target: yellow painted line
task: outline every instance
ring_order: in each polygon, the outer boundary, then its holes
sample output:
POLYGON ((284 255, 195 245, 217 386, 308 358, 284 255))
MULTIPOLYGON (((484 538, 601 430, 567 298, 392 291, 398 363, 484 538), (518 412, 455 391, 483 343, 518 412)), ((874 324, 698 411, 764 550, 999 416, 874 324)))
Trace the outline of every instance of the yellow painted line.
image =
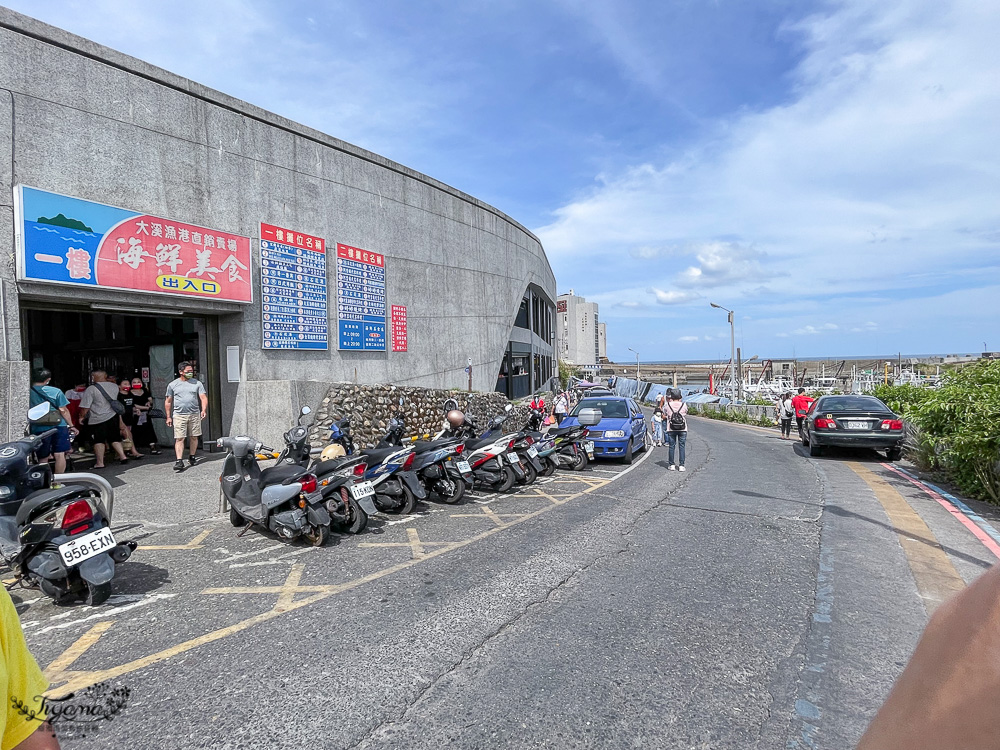
MULTIPOLYGON (((569 498, 537 510, 507 524, 493 527, 462 541, 449 543, 429 543, 447 545, 402 562, 342 584, 314 586, 295 586, 296 592, 313 593, 312 596, 290 602, 282 608, 275 607, 265 612, 188 640, 154 653, 111 668, 63 672, 61 678, 69 678, 65 683, 49 691, 50 697, 61 697, 75 691, 143 669, 199 647, 217 641, 306 606, 408 569, 452 551, 478 542, 500 532, 540 516, 567 502, 569 498)), ((275 593, 281 595, 288 585, 287 579, 285 585, 269 587, 234 587, 203 590, 203 594, 275 593)), ((577 498, 603 487, 606 482, 598 486, 592 486, 569 497, 577 498)), ((378 546, 369 542, 366 546, 378 546)), ((403 546, 412 546, 407 541, 403 546)))
POLYGON ((884 508, 897 534, 927 613, 931 614, 940 604, 965 587, 965 583, 933 533, 923 520, 900 493, 886 481, 858 462, 847 462, 848 466, 866 482, 884 508))
POLYGON ((501 519, 505 518, 520 518, 527 514, 521 514, 507 513, 499 514, 494 511, 488 506, 481 506, 482 513, 450 514, 451 518, 488 518, 494 522, 497 526, 502 527, 509 524, 501 519))
POLYGON ((152 550, 191 550, 203 548, 202 542, 211 534, 212 529, 207 529, 200 533, 188 543, 183 545, 140 545, 138 549, 143 551, 152 550))
POLYGON ((58 681, 59 677, 65 674, 76 660, 100 639, 103 634, 114 625, 114 621, 103 621, 94 625, 56 658, 43 672, 50 681, 58 681))

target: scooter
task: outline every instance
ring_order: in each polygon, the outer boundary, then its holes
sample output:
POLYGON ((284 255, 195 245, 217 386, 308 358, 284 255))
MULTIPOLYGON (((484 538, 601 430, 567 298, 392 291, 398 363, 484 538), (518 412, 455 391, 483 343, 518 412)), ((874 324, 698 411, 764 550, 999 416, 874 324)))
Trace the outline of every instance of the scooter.
MULTIPOLYGON (((484 486, 498 492, 508 492, 516 481, 524 481, 527 476, 518 453, 514 451, 515 439, 511 435, 500 435, 500 429, 506 416, 493 418, 488 424, 484 434, 488 437, 482 438, 476 437, 478 429, 473 420, 455 408, 447 410, 445 427, 436 437, 460 437, 465 439, 465 457, 473 470, 474 486, 484 486)), ((450 400, 445 403, 445 407, 454 406, 454 401, 450 400)), ((510 411, 512 407, 508 405, 506 412, 510 411)))
MULTIPOLYGON (((462 458, 465 446, 459 437, 445 437, 429 441, 413 439, 410 442, 416 453, 413 469, 427 492, 434 491, 446 504, 456 504, 460 502, 464 494, 466 486, 472 484, 473 474, 470 464, 462 458)), ((377 447, 404 446, 405 417, 400 413, 390 420, 387 433, 377 447)))
POLYGON ((322 546, 329 537, 331 518, 318 492, 318 478, 305 467, 295 464, 283 463, 261 470, 258 461, 258 454, 277 453, 250 435, 218 438, 217 446, 227 451, 220 478, 223 493, 229 504, 230 523, 237 528, 251 523, 267 529, 288 540, 304 537, 314 546, 322 546))
MULTIPOLYGON (((48 466, 32 463, 33 455, 44 438, 55 432, 54 428, 48 432, 0 445, 0 550, 22 586, 37 587, 59 605, 81 596, 87 605, 96 606, 108 599, 117 564, 125 562, 138 545, 133 541, 117 543, 110 528, 114 497, 112 486, 102 477, 87 473, 70 473, 53 476, 48 466)), ((29 422, 42 419, 52 408, 50 403, 42 403, 28 411, 29 422)))
POLYGON ((545 435, 545 439, 539 444, 539 455, 548 461, 551 467, 550 473, 556 468, 565 468, 577 471, 583 470, 593 458, 594 445, 592 441, 586 440, 590 427, 599 424, 603 416, 599 409, 587 408, 581 410, 576 416, 578 423, 567 427, 550 429, 545 435))

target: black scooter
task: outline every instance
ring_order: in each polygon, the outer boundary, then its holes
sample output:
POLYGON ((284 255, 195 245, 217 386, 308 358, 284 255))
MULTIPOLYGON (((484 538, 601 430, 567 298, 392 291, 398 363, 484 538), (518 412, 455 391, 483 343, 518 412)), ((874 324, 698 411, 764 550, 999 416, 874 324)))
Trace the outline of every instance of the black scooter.
MULTIPOLYGON (((117 542, 109 526, 113 506, 113 489, 105 479, 95 474, 75 473, 54 476, 47 465, 32 463, 33 455, 45 437, 56 432, 54 428, 48 432, 0 445, 0 549, 22 586, 37 587, 59 605, 81 597, 87 605, 99 605, 109 597, 117 563, 125 562, 137 547, 135 541, 117 542)), ((29 422, 43 418, 52 408, 44 402, 28 411, 29 422)))

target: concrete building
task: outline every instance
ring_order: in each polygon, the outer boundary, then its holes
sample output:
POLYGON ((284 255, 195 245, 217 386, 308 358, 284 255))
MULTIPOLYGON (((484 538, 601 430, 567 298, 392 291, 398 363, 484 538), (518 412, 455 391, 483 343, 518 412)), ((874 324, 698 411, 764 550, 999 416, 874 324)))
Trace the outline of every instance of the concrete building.
POLYGON ((51 26, 0 7, 0 311, 3 394, 0 398, 0 438, 19 434, 24 421, 29 365, 46 365, 64 389, 83 381, 91 367, 149 379, 154 395, 161 395, 179 360, 194 359, 211 396, 207 437, 243 430, 266 440, 277 440, 301 405, 316 406, 331 381, 467 388, 469 363, 473 389, 518 393, 540 387, 552 372, 555 279, 540 242, 518 222, 481 201, 397 163, 51 26))
POLYGON ((602 322, 599 322, 598 327, 598 363, 604 363, 608 362, 607 353, 607 332, 606 323, 602 322))
POLYGON ((571 288, 568 294, 559 295, 557 302, 557 337, 558 341, 557 354, 559 359, 582 368, 586 371, 595 371, 599 360, 600 352, 599 330, 600 326, 598 304, 588 303, 585 298, 576 296, 571 288))

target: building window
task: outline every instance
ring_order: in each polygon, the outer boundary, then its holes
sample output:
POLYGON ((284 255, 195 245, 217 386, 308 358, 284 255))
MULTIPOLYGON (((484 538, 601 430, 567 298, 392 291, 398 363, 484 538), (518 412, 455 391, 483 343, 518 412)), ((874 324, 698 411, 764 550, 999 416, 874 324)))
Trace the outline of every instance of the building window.
POLYGON ((514 324, 515 327, 525 329, 529 329, 529 301, 526 297, 522 299, 514 324))

